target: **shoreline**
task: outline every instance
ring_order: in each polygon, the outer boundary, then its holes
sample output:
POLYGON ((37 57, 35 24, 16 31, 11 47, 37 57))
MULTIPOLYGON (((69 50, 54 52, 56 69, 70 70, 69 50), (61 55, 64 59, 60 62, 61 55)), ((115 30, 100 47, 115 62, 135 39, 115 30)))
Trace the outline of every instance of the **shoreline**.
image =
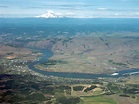
MULTIPOLYGON (((28 65, 28 68, 38 73, 49 76, 63 77, 68 78, 83 78, 88 79, 97 78, 101 77, 100 78, 106 77, 117 78, 127 76, 129 75, 123 75, 127 73, 128 73, 132 72, 131 73, 135 72, 139 72, 139 69, 124 70, 117 72, 114 73, 119 73, 118 75, 114 75, 114 76, 110 74, 95 74, 87 73, 89 74, 85 73, 75 73, 61 72, 49 72, 42 70, 39 69, 35 67, 35 65, 48 60, 48 58, 49 58, 53 55, 52 51, 48 50, 40 49, 38 50, 42 52, 44 56, 43 57, 39 59, 39 61, 32 62, 32 63, 28 65)), ((135 74, 139 74, 139 73, 135 73, 135 74)))

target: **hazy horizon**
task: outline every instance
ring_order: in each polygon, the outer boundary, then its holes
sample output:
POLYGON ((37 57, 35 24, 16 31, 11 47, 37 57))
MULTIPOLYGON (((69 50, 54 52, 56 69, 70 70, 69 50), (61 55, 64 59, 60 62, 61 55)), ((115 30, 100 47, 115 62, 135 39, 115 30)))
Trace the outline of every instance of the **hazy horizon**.
POLYGON ((59 0, 61 1, 53 0, 49 1, 43 0, 5 0, 0 0, 0 17, 33 17, 44 14, 49 11, 53 11, 56 14, 68 17, 81 18, 139 18, 139 9, 138 4, 139 6, 139 1, 137 0, 110 0, 112 1, 106 0, 75 0, 77 1, 72 0, 68 1, 69 0, 59 0))

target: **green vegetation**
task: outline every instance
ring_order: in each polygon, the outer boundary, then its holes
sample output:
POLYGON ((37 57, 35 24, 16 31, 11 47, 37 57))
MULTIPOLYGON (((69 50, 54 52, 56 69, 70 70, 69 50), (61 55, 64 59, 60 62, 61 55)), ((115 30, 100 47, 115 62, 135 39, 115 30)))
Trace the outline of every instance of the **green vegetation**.
POLYGON ((40 64, 43 65, 46 67, 50 65, 63 64, 69 64, 65 61, 59 60, 49 60, 46 62, 40 64))
POLYGON ((78 97, 74 97, 68 98, 64 96, 60 97, 56 99, 56 104, 78 104, 80 102, 80 98, 78 97))
POLYGON ((113 99, 102 96, 91 96, 89 97, 84 97, 80 98, 83 100, 83 103, 80 104, 117 104, 117 102, 113 99))
POLYGON ((131 94, 131 95, 135 94, 139 94, 139 85, 135 84, 127 84, 126 87, 123 88, 123 93, 126 94, 131 94))
POLYGON ((139 94, 139 85, 135 84, 129 84, 121 85, 113 83, 109 82, 111 83, 108 83, 106 87, 107 91, 107 93, 105 94, 109 95, 118 93, 120 97, 121 96, 128 97, 133 97, 133 95, 138 94, 139 94))
POLYGON ((41 93, 33 93, 33 92, 25 98, 28 100, 32 100, 31 99, 33 100, 34 99, 41 102, 41 101, 45 101, 46 99, 46 97, 41 93))
POLYGON ((85 89, 84 92, 87 92, 97 87, 98 86, 92 85, 91 86, 85 89))
POLYGON ((99 89, 101 90, 97 90, 93 92, 93 95, 101 95, 103 92, 103 90, 99 89))
POLYGON ((122 88, 118 85, 114 83, 110 83, 112 82, 108 83, 106 88, 108 89, 106 90, 109 90, 111 94, 115 93, 119 93, 123 90, 119 89, 122 88))
POLYGON ((85 86, 74 86, 73 89, 75 91, 82 91, 84 87, 85 86))
MULTIPOLYGON (((72 81, 70 80, 71 83, 65 84, 67 85, 63 84, 57 83, 59 79, 56 80, 56 84, 50 82, 46 80, 42 81, 42 79, 36 79, 39 77, 30 75, 31 76, 16 76, 18 75, 10 76, 4 75, 4 77, 2 76, 0 76, 0 81, 1 87, 0 85, 1 90, 4 90, 4 92, 1 92, 0 95, 1 98, 0 99, 1 103, 5 102, 6 103, 10 102, 15 103, 19 103, 17 102, 24 103, 30 103, 28 102, 39 103, 46 102, 49 104, 117 104, 116 101, 110 98, 109 99, 109 94, 113 96, 112 94, 120 95, 118 96, 121 97, 129 97, 132 99, 138 99, 139 89, 139 85, 137 84, 121 84, 110 82, 108 82, 104 84, 99 84, 99 88, 97 82, 96 85, 94 84, 89 85, 91 84, 82 85, 84 84, 79 84, 81 82, 76 81, 72 81), (73 87, 74 92, 73 94, 71 89, 73 87), (86 88, 84 92, 83 91, 84 88, 86 88), (75 93, 77 94, 74 95, 74 93, 75 93), (107 96, 107 97, 105 96, 106 94, 107 96)), ((62 82, 65 83, 66 81, 62 82)))

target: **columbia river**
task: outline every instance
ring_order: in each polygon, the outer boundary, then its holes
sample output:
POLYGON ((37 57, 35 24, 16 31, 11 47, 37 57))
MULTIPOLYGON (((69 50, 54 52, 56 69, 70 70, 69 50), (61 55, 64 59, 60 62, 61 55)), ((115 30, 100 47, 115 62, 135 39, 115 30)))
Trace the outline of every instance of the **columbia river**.
POLYGON ((47 62, 49 57, 53 56, 53 52, 49 50, 44 49, 40 49, 36 48, 36 50, 39 50, 42 54, 43 52, 43 56, 37 61, 35 61, 31 63, 28 65, 29 69, 30 69, 38 73, 49 76, 63 77, 68 78, 79 78, 88 79, 97 78, 101 77, 99 78, 107 77, 111 77, 115 78, 127 76, 132 75, 138 75, 139 73, 139 69, 129 69, 116 72, 112 74, 93 74, 79 73, 59 72, 49 72, 42 70, 39 69, 35 67, 36 65, 41 63, 43 62, 47 62))

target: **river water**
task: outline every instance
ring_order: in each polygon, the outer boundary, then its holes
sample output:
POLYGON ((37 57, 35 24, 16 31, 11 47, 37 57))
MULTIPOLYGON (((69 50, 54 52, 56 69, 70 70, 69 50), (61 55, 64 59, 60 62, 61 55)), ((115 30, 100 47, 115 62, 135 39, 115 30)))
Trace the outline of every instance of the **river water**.
POLYGON ((53 56, 53 54, 50 50, 42 49, 35 48, 35 49, 41 51, 39 52, 43 53, 43 57, 42 57, 37 61, 35 61, 31 63, 28 65, 29 69, 30 69, 38 73, 49 76, 63 77, 68 78, 79 78, 88 79, 97 78, 102 77, 100 78, 105 77, 109 77, 113 78, 111 77, 116 78, 125 76, 134 75, 139 75, 139 69, 129 69, 116 72, 112 74, 93 74, 81 73, 77 73, 61 72, 49 72, 41 70, 36 68, 35 65, 39 64, 43 62, 46 62, 48 59, 49 58, 52 56, 53 56))

